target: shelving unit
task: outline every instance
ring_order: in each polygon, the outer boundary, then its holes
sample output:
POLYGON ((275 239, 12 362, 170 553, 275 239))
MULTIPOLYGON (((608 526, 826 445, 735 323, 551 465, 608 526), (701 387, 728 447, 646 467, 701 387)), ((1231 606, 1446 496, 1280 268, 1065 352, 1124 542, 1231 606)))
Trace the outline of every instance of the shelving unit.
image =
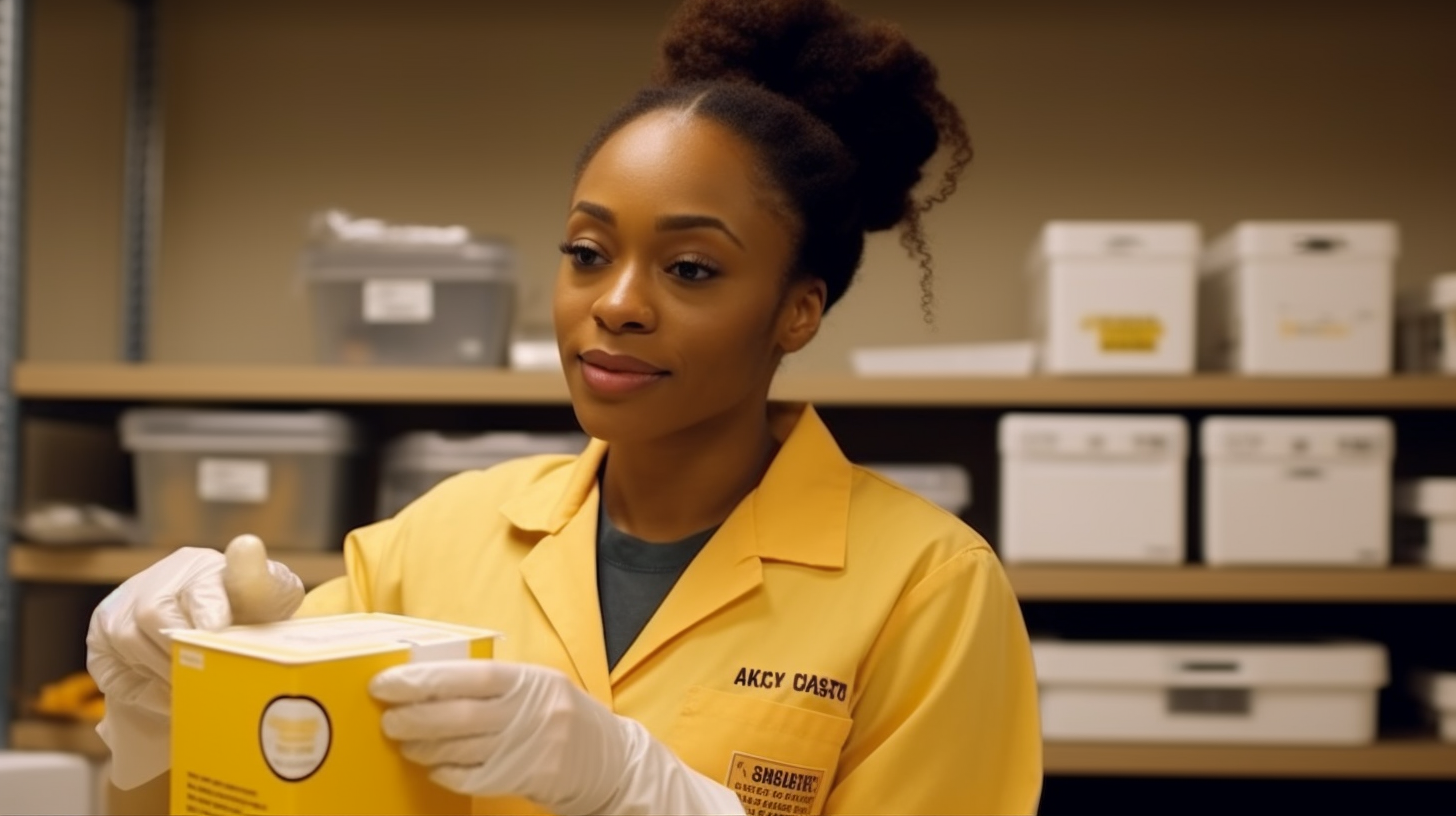
MULTIPOLYGON (((1434 570, 1412 567, 1381 569, 1224 569, 1194 566, 1137 568, 1013 566, 1006 569, 1019 598, 1025 601, 1208 602, 1456 603, 1456 570, 1434 570)), ((94 547, 74 549, 14 543, 10 550, 10 572, 17 581, 104 585, 117 584, 165 556, 169 551, 142 547, 94 547)), ((343 555, 337 552, 294 552, 274 550, 270 556, 288 565, 310 587, 344 574, 343 555)))

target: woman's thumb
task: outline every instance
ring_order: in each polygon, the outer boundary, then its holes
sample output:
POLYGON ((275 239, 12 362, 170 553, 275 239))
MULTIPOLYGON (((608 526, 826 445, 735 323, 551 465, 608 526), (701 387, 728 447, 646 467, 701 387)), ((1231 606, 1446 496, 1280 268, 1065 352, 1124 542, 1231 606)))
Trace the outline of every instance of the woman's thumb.
POLYGON ((243 534, 231 541, 225 552, 223 582, 235 624, 272 623, 290 618, 302 603, 304 592, 301 580, 283 565, 268 560, 264 544, 257 536, 243 534))

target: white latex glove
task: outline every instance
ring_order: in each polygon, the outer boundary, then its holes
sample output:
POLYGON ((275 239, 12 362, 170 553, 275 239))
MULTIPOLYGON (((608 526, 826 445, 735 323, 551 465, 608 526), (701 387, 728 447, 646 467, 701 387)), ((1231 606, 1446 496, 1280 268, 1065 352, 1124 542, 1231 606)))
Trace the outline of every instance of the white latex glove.
POLYGON ((371 681, 370 694, 392 707, 384 713, 382 724, 386 736, 399 741, 405 758, 430 767, 433 781, 465 796, 519 796, 562 816, 581 814, 743 814, 741 803, 734 793, 684 765, 669 749, 651 737, 641 724, 611 712, 558 672, 540 667, 487 660, 445 660, 410 663, 384 670, 371 681))
POLYGON ((304 593, 301 580, 282 564, 268 561, 262 542, 254 536, 240 536, 229 544, 226 554, 213 549, 181 548, 126 581, 101 602, 91 617, 87 639, 87 668, 106 700, 106 715, 96 729, 113 754, 112 779, 121 789, 131 789, 165 772, 170 765, 171 643, 162 631, 173 628, 219 630, 235 623, 265 623, 289 619, 302 603, 304 593))

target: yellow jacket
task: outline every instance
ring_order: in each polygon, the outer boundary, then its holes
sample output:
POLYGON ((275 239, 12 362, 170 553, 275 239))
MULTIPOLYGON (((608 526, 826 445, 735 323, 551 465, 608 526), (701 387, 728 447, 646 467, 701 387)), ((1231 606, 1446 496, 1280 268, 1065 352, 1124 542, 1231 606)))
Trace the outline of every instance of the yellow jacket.
MULTIPOLYGON (((313 590, 300 614, 380 611, 492 628, 505 634, 498 657, 564 670, 598 701, 642 723, 692 768, 738 791, 749 814, 872 813, 1028 813, 1038 804, 1042 773, 1035 676, 1025 627, 1007 579, 989 546, 960 520, 912 493, 847 461, 812 408, 775 407, 781 448, 757 489, 742 501, 690 566, 618 665, 608 672, 595 578, 596 472, 607 445, 595 440, 580 457, 540 455, 453 477, 394 518, 355 531, 345 543, 348 575, 313 590)), ((519 811, 523 801, 476 800, 476 812, 519 811)))

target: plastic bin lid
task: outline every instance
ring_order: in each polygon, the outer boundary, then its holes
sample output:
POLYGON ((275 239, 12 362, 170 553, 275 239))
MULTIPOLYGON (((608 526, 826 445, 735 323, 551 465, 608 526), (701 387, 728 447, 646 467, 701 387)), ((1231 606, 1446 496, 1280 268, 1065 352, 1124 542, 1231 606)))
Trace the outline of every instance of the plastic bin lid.
POLYGON ((1207 268, 1224 268, 1243 260, 1260 259, 1316 258, 1369 258, 1392 259, 1399 253, 1399 229, 1393 221, 1332 221, 1324 222, 1276 221, 1272 222, 1241 222, 1210 244, 1203 254, 1201 264, 1207 268))
POLYGON ((1204 460, 1312 460, 1335 461, 1389 461, 1393 456, 1394 430, 1391 422, 1383 417, 1347 418, 1313 417, 1208 417, 1200 425, 1200 448, 1204 460))
POLYGON ((1103 258, 1197 258, 1200 246, 1200 227, 1192 221, 1154 221, 1150 222, 1120 221, 1051 221, 1044 224, 1033 252, 1033 260, 1039 260, 1078 257, 1103 258))
POLYGON ((971 476, 963 466, 951 463, 918 464, 896 463, 871 463, 863 466, 930 500, 940 506, 954 513, 962 512, 972 504, 971 476))
POLYGON ((123 446, 128 450, 140 452, 163 451, 207 453, 349 453, 356 447, 356 433, 348 418, 338 413, 322 411, 285 412, 192 410, 147 408, 128 410, 120 420, 123 446))
POLYGON ((386 447, 383 466, 388 470, 441 471, 456 472, 490 466, 509 459, 540 454, 580 454, 591 439, 585 434, 573 433, 492 432, 469 434, 457 434, 433 431, 417 431, 400 436, 386 447))
POLYGON ((1425 478, 1401 481, 1397 485, 1395 493, 1395 503, 1398 513, 1426 518, 1456 519, 1456 476, 1446 478, 1425 478))
POLYGON ((1388 682, 1387 652, 1384 646, 1374 642, 1350 641, 1289 643, 1078 641, 1035 638, 1032 642, 1038 681, 1045 684, 1117 687, 1353 687, 1375 688, 1388 682))
POLYGON ((1007 413, 998 425, 998 449, 1003 456, 1019 458, 1061 458, 1166 460, 1186 458, 1188 430, 1186 418, 1174 415, 1121 415, 1031 414, 1007 413))
POLYGON ((422 249, 400 250, 324 246, 305 249, 301 261, 301 271, 304 279, 315 282, 356 282, 375 279, 423 279, 449 281, 486 281, 511 282, 515 276, 516 258, 514 250, 505 243, 476 240, 461 246, 432 250, 422 249))

